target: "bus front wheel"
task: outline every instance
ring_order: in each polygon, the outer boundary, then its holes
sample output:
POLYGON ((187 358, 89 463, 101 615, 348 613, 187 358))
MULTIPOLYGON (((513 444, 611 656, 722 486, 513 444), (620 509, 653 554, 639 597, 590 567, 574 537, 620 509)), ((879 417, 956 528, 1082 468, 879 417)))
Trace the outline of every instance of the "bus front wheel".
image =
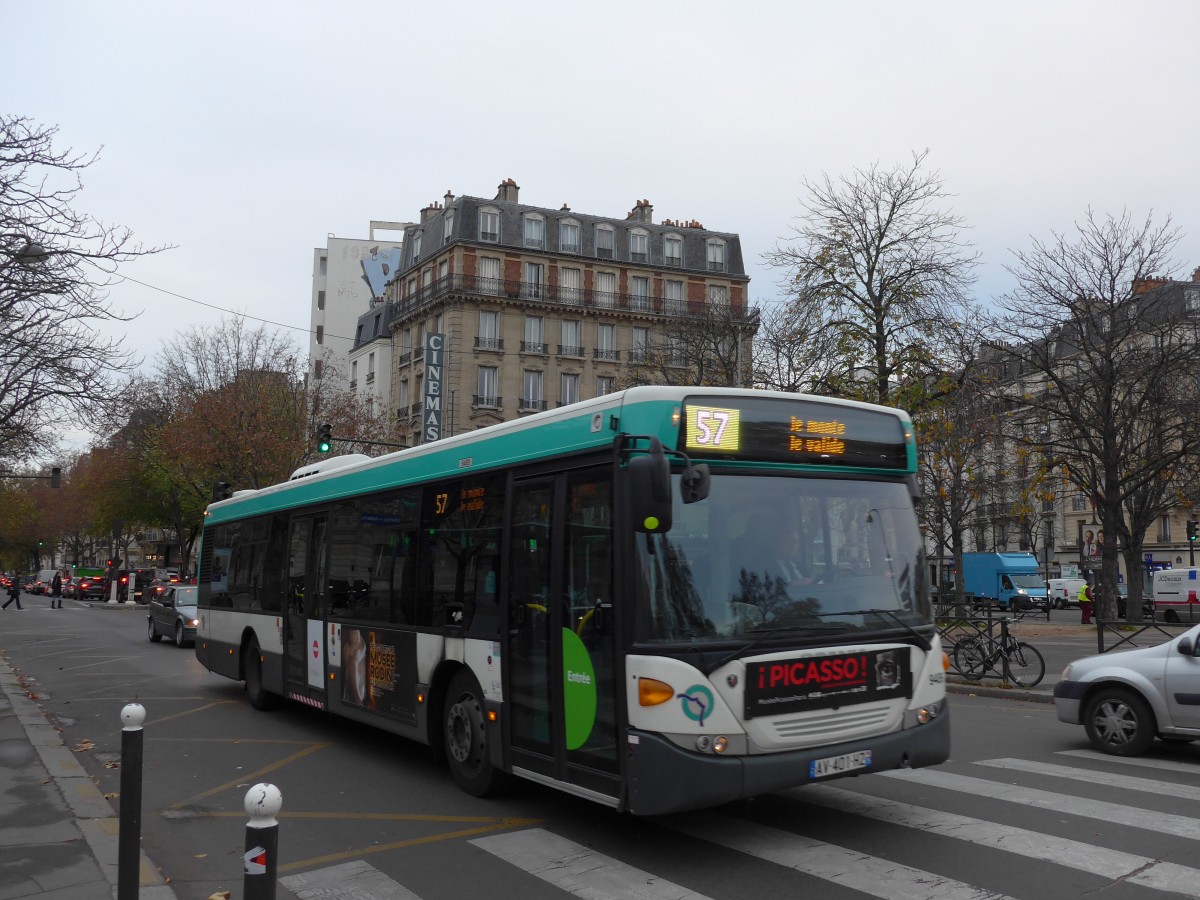
POLYGON ((492 765, 489 754, 482 692, 469 670, 461 668, 451 679, 445 700, 444 727, 443 735, 447 762, 454 780, 467 793, 482 797, 494 792, 500 786, 501 774, 492 765))
POLYGON ((246 691, 252 707, 259 710, 270 710, 278 708, 282 703, 282 697, 266 690, 263 683, 261 652, 257 640, 251 637, 246 649, 244 659, 246 691))

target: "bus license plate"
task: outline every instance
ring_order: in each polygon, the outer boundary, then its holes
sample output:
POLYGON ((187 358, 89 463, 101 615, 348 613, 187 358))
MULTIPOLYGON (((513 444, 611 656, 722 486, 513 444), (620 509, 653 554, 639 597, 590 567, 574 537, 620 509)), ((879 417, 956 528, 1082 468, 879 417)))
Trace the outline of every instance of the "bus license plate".
POLYGON ((871 750, 864 750, 810 761, 810 780, 871 767, 871 750))

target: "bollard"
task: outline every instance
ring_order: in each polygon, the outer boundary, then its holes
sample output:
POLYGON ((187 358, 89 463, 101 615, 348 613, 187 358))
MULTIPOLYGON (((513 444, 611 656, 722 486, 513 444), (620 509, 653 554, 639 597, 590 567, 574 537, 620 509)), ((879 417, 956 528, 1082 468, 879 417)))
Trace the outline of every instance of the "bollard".
POLYGON ((138 900, 140 876, 140 839, 142 804, 143 737, 142 725, 146 715, 144 707, 137 703, 129 703, 121 711, 122 728, 119 823, 118 870, 118 900, 138 900))
POLYGON ((281 792, 272 784, 260 783, 251 788, 245 797, 244 806, 246 812, 250 817, 246 827, 244 865, 244 900, 275 900, 276 894, 278 823, 276 817, 282 806, 281 792))

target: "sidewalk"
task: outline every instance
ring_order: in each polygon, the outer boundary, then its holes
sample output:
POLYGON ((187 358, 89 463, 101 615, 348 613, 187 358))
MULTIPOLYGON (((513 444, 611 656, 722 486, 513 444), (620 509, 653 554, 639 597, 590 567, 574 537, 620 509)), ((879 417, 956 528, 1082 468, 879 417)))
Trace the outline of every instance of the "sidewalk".
MULTIPOLYGON (((0 650, 0 810, 0 900, 35 897, 47 900, 111 900, 116 897, 119 828, 114 809, 60 738, 55 729, 0 650)), ((175 900, 175 895, 143 852, 141 857, 139 897, 143 900, 175 900)))

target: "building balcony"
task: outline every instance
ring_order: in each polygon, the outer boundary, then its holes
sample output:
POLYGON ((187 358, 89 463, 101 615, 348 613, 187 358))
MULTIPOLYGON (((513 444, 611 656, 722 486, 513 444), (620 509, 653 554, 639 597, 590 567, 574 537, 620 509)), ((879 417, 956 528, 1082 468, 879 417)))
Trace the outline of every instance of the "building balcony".
POLYGON ((375 378, 375 372, 369 372, 366 376, 366 383, 369 384, 374 382, 375 378))
POLYGON ((480 350, 503 351, 504 347, 503 339, 499 338, 490 338, 476 337, 474 340, 474 349, 480 350))
MULTIPOLYGON (((606 291, 458 274, 440 278, 416 292, 398 300, 388 301, 394 306, 390 320, 394 322, 419 313, 451 296, 514 301, 537 307, 619 310, 679 319, 712 318, 714 310, 711 305, 702 300, 685 300, 606 291)), ((759 309, 738 304, 728 306, 729 325, 753 327, 758 323, 759 309)), ((413 354, 414 359, 422 359, 424 351, 422 347, 413 354)), ((408 359, 402 352, 399 362, 402 366, 408 359)), ((477 349, 503 349, 499 347, 486 347, 477 345, 477 349)))
POLYGON ((559 344, 557 354, 558 356, 582 358, 585 354, 585 349, 581 346, 571 346, 559 344))
POLYGON ((518 412, 539 412, 547 409, 547 400, 522 398, 518 402, 518 412))
POLYGON ((498 396, 479 395, 477 394, 472 396, 472 407, 484 409, 502 409, 502 397, 498 396))
POLYGON ((604 360, 616 362, 620 360, 620 350, 595 348, 593 351, 593 358, 597 360, 604 360))
POLYGON ((547 355, 546 344, 537 342, 521 341, 520 348, 520 352, 525 353, 539 355, 547 355))

